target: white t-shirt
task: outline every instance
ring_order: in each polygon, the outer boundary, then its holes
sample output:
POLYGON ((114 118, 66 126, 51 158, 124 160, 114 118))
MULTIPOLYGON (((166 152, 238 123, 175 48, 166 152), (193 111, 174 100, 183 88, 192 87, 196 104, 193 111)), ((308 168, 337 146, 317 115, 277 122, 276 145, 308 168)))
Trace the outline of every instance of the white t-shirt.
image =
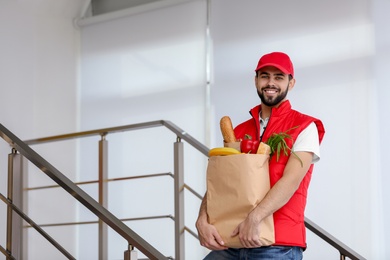
POLYGON ((317 128, 314 122, 313 122, 303 130, 298 136, 294 144, 292 149, 294 152, 301 151, 312 152, 313 156, 312 163, 317 163, 320 159, 320 151, 319 138, 317 128))
MULTIPOLYGON (((298 136, 296 140, 293 145, 292 149, 294 152, 303 151, 308 152, 312 152, 313 156, 312 163, 317 163, 320 159, 319 139, 318 134, 317 128, 314 122, 313 122, 307 126, 298 136)), ((268 123, 269 117, 264 120, 260 117, 260 136, 268 123)))

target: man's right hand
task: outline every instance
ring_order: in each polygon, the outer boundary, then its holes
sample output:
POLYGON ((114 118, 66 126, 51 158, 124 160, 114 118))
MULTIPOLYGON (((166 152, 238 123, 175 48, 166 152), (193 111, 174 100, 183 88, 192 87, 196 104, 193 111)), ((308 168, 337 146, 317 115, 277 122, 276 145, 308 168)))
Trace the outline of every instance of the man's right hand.
POLYGON ((201 245, 211 250, 224 250, 228 248, 229 247, 224 246, 224 243, 216 228, 212 225, 208 223, 206 219, 199 217, 196 223, 196 227, 198 231, 199 240, 201 245))

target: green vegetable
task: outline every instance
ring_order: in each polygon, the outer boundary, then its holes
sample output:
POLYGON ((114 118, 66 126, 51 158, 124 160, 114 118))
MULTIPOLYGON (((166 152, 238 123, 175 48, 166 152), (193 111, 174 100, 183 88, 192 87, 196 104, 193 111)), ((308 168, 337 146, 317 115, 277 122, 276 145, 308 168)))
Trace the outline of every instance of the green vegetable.
POLYGON ((252 138, 252 136, 248 134, 245 134, 244 139, 244 140, 248 139, 251 140, 252 138))
POLYGON ((288 133, 289 131, 298 127, 299 126, 296 126, 284 132, 278 133, 273 133, 268 139, 266 143, 270 146, 271 152, 271 156, 275 154, 276 152, 276 160, 278 161, 280 157, 281 152, 283 152, 287 157, 289 151, 295 156, 297 157, 300 162, 302 167, 303 167, 303 163, 302 161, 296 153, 289 147, 288 146, 285 140, 287 137, 287 139, 291 139, 292 138, 288 133))

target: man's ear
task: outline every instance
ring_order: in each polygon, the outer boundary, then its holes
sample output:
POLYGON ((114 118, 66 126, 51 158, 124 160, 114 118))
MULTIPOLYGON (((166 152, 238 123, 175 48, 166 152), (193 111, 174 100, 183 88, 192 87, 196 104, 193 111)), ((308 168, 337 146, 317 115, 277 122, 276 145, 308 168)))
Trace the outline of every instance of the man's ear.
POLYGON ((291 90, 294 88, 296 80, 294 79, 296 78, 294 78, 290 80, 288 86, 289 84, 288 89, 291 90))
POLYGON ((257 82, 258 80, 257 73, 254 78, 255 87, 257 88, 257 82))

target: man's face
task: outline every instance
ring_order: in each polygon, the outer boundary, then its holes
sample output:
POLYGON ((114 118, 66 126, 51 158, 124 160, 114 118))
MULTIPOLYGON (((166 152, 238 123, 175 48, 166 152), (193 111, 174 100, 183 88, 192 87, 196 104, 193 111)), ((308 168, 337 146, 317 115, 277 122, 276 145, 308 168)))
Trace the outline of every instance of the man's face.
POLYGON ((277 68, 269 66, 271 67, 265 67, 259 70, 257 76, 255 78, 255 82, 258 94, 261 100, 262 104, 271 107, 278 106, 282 101, 286 99, 287 94, 289 90, 293 88, 295 81, 294 79, 289 80, 289 75, 285 74, 277 68))

